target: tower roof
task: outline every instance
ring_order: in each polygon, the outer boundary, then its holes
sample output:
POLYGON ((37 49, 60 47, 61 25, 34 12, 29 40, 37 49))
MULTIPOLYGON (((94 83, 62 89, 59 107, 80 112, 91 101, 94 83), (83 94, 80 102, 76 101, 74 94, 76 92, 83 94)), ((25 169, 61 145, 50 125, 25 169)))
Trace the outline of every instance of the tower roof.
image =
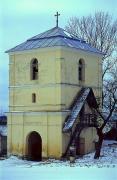
POLYGON ((35 36, 31 38, 30 38, 26 41, 11 49, 6 51, 7 53, 11 52, 22 51, 35 49, 48 47, 52 47, 61 46, 73 48, 81 50, 90 52, 99 54, 103 54, 102 52, 93 47, 87 43, 82 39, 76 38, 78 37, 73 36, 63 29, 59 27, 55 27, 51 29, 35 36))

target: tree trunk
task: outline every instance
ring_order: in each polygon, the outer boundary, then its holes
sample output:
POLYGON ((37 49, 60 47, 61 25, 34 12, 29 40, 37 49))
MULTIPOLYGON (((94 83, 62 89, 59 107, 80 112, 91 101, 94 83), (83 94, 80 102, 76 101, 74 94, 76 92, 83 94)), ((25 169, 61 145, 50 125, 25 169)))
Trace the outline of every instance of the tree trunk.
POLYGON ((99 159, 102 145, 104 137, 104 136, 101 129, 99 129, 98 128, 97 133, 99 137, 99 139, 97 143, 96 144, 96 151, 94 157, 94 159, 99 159))

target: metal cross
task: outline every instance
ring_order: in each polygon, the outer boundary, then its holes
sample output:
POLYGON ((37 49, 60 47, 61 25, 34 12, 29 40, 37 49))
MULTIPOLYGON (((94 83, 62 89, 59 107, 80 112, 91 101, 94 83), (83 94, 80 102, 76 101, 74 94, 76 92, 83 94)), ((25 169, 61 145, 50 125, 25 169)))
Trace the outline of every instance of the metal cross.
POLYGON ((58 17, 61 15, 57 12, 54 16, 56 17, 56 27, 58 27, 58 17))

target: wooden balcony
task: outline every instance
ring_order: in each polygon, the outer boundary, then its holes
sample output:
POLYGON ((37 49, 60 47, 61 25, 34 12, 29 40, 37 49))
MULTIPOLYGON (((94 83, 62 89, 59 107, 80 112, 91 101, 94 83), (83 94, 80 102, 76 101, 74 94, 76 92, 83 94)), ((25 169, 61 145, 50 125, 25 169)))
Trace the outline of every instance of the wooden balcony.
POLYGON ((80 118, 80 122, 81 126, 93 127, 97 127, 98 124, 97 120, 97 116, 94 114, 84 114, 82 118, 80 118))

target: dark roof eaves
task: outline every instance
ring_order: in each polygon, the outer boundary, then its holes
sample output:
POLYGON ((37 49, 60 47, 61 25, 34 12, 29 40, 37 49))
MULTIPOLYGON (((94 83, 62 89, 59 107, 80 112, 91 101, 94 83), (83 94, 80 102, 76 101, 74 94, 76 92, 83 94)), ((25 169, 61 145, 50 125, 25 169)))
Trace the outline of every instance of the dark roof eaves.
MULTIPOLYGON (((84 49, 79 48, 68 46, 69 45, 65 46, 63 45, 63 46, 69 48, 79 50, 86 52, 88 52, 94 54, 100 54, 102 57, 104 54, 100 52, 98 52, 91 51, 84 49)), ((62 46, 62 45, 61 45, 61 46, 62 46)))
POLYGON ((55 46, 49 46, 43 47, 39 47, 28 49, 21 50, 23 49, 19 50, 14 50, 13 52, 13 50, 8 52, 8 51, 4 53, 15 53, 27 51, 27 52, 31 50, 35 50, 39 49, 50 48, 62 47, 62 45, 57 45, 55 46))
MULTIPOLYGON (((88 50, 75 47, 73 47, 66 45, 56 45, 52 46, 40 47, 38 47, 29 49, 25 49, 21 50, 23 49, 19 50, 11 50, 15 48, 13 48, 7 51, 4 52, 6 53, 10 53, 17 52, 26 51, 38 49, 45 48, 51 47, 49 48, 55 47, 59 47, 57 46, 61 47, 59 46, 73 49, 80 50, 86 52, 88 52, 94 54, 99 54, 100 56, 104 56, 104 53, 91 51, 90 49, 90 51, 88 50)), ((15 49, 17 47, 16 45, 15 49)))

